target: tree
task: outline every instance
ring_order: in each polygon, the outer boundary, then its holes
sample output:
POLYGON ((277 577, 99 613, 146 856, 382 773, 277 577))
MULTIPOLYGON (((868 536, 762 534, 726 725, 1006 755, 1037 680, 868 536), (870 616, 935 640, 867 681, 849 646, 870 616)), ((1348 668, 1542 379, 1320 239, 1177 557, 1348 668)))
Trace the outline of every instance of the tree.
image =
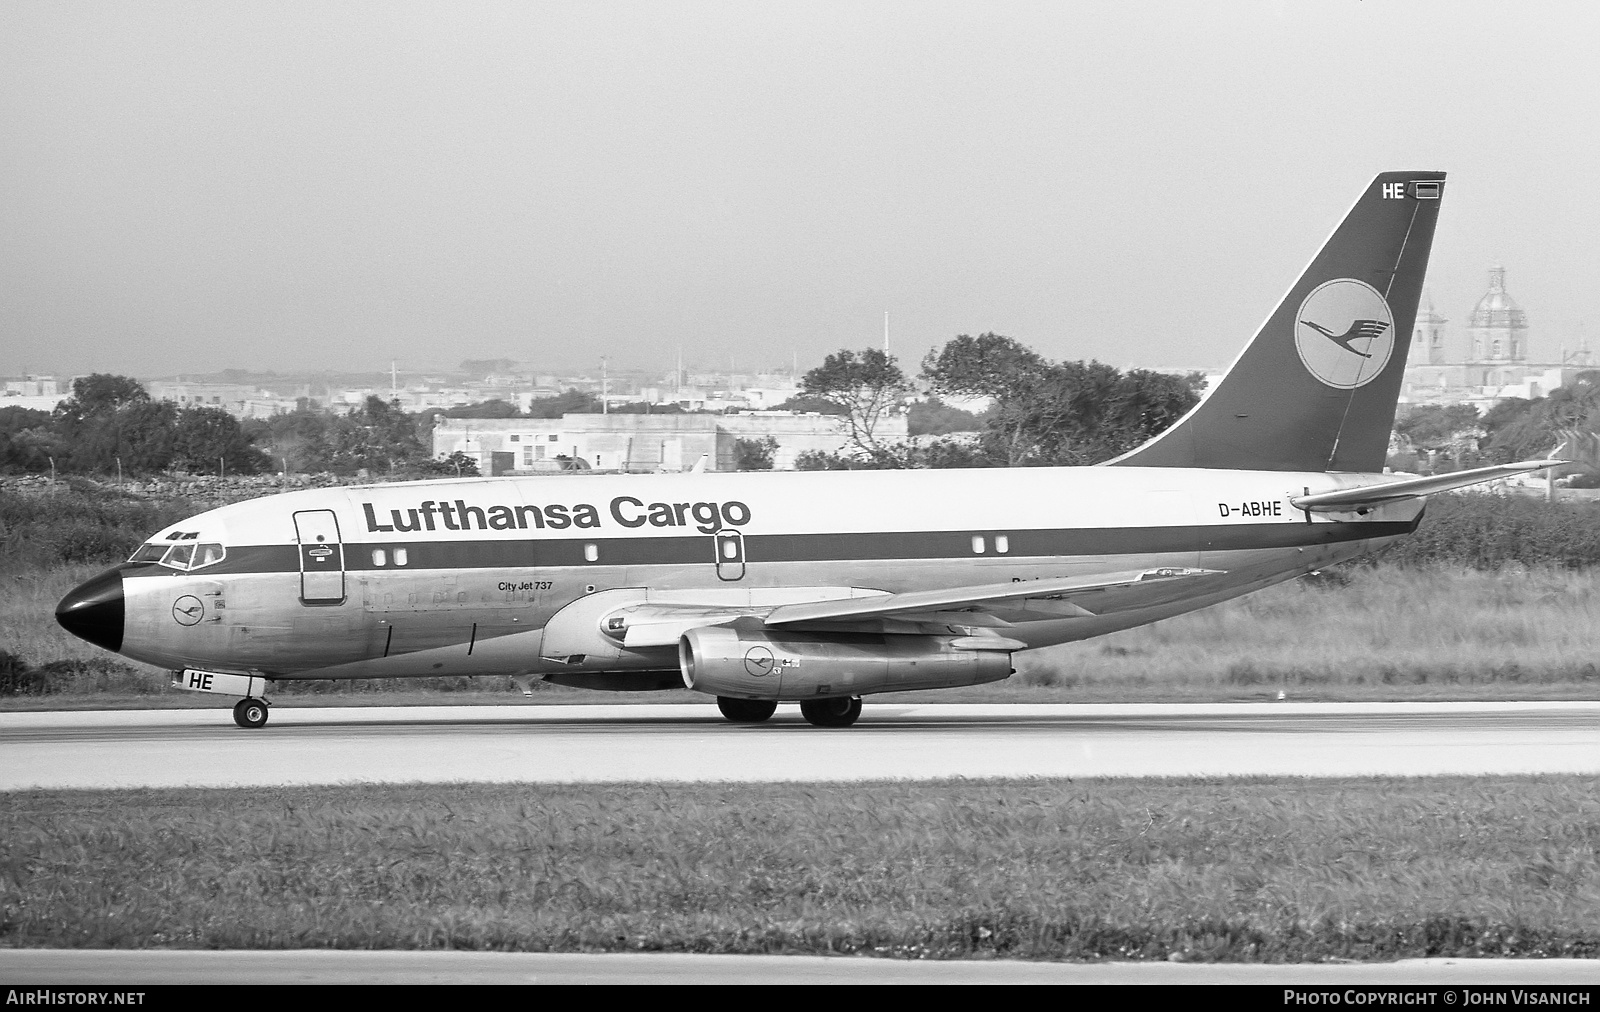
POLYGON ((360 469, 392 471, 431 457, 420 441, 415 420, 399 408, 399 401, 387 403, 377 396, 368 396, 364 405, 339 419, 334 433, 332 463, 335 470, 347 471, 360 469))
POLYGON ((50 429, 50 416, 48 412, 12 406, 0 408, 0 472, 36 472, 49 470, 51 457, 59 455, 66 448, 50 429))
POLYGON ((532 418, 559 418, 568 413, 600 413, 603 407, 598 399, 575 388, 570 388, 563 393, 554 397, 533 399, 525 416, 532 418))
POLYGON ((73 397, 58 407, 58 412, 71 417, 85 417, 93 415, 105 415, 131 404, 149 401, 149 394, 138 381, 130 377, 97 373, 75 379, 73 383, 73 397))
POLYGON ((1491 461, 1500 463, 1544 457, 1569 435, 1600 432, 1600 371, 1585 371, 1577 375, 1572 382, 1551 392, 1549 396, 1530 400, 1510 398, 1497 404, 1484 415, 1480 425, 1486 434, 1481 448, 1491 461))
POLYGON ((757 439, 737 438, 734 443, 735 469, 739 471, 767 471, 773 468, 778 445, 777 440, 770 435, 757 439))
POLYGON ((113 459, 101 459, 96 466, 96 470, 109 471, 118 464, 125 473, 147 474, 165 471, 171 467, 175 448, 177 409, 172 402, 143 400, 126 404, 113 414, 110 428, 115 437, 113 459))
POLYGON ((1454 404, 1450 405, 1421 405, 1414 408, 1394 426, 1394 431, 1406 439, 1415 447, 1422 450, 1439 451, 1452 449, 1461 436, 1477 432, 1480 420, 1477 408, 1471 405, 1454 404))
POLYGON ((1050 362, 1009 337, 988 333, 975 338, 962 334, 923 360, 924 375, 936 392, 967 397, 989 397, 993 403, 984 416, 983 450, 996 464, 1081 465, 1099 462, 1131 449, 1170 426, 1197 402, 1203 375, 1196 373, 1181 376, 1136 369, 1126 373, 1099 362, 1050 362))
POLYGON ((892 355, 878 349, 868 349, 858 354, 847 349, 828 356, 822 365, 806 373, 801 384, 802 394, 831 401, 843 406, 850 441, 861 454, 869 455, 881 446, 873 432, 884 414, 893 408, 911 388, 892 355))
MULTIPOLYGON (((84 472, 108 472, 117 469, 119 460, 130 447, 129 438, 136 440, 147 435, 156 437, 157 446, 146 448, 159 456, 161 439, 159 433, 141 431, 144 425, 153 420, 149 412, 134 412, 138 407, 151 405, 147 392, 137 381, 129 377, 99 373, 77 378, 73 383, 73 396, 56 407, 51 424, 54 434, 66 448, 64 468, 84 472)), ((131 469, 130 462, 123 460, 123 469, 131 469)), ((141 458, 148 458, 150 453, 142 453, 141 458)))
POLYGON ((425 476, 478 477, 480 473, 477 460, 462 451, 455 451, 445 457, 418 461, 412 469, 425 476))
POLYGON ((971 398, 982 397, 998 400, 1010 393, 1019 380, 1038 373, 1049 364, 1042 357, 1013 339, 989 332, 975 337, 959 334, 936 353, 930 351, 923 361, 923 375, 937 389, 949 394, 971 398))
POLYGON ((790 411, 798 413, 814 413, 830 415, 844 415, 846 411, 845 407, 837 402, 818 397, 801 395, 790 398, 777 406, 776 410, 790 411))
POLYGON ((220 468, 229 473, 242 474, 256 474, 270 467, 267 456, 250 441, 238 419, 221 408, 197 406, 181 409, 177 414, 173 441, 172 466, 195 473, 207 473, 220 468))
POLYGON ((868 454, 847 455, 820 451, 806 451, 797 455, 794 469, 805 471, 828 470, 878 470, 901 469, 968 468, 993 466, 994 461, 977 443, 948 439, 939 439, 928 442, 886 445, 868 454))
POLYGON ((454 418, 483 419, 501 419, 515 417, 520 413, 515 405, 497 398, 464 406, 452 408, 444 412, 447 417, 454 418))
POLYGON ((276 415, 262 422, 247 423, 246 427, 258 444, 263 442, 275 465, 280 465, 288 472, 319 472, 331 469, 334 449, 334 431, 339 421, 331 414, 313 409, 307 405, 292 412, 276 415))
POLYGON ((908 432, 910 436, 929 435, 941 435, 959 432, 976 432, 982 429, 983 425, 978 416, 971 412, 947 405, 936 398, 913 403, 908 408, 908 432))

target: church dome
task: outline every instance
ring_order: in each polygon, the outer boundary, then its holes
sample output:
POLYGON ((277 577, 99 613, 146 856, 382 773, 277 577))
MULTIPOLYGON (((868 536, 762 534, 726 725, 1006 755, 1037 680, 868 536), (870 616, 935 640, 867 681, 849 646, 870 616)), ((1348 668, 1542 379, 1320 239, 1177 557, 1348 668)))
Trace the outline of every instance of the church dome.
POLYGON ((1471 315, 1470 326, 1477 328, 1512 328, 1519 329, 1527 327, 1526 315, 1519 305, 1505 290, 1505 267, 1497 266, 1490 270, 1490 289, 1478 303, 1471 315))

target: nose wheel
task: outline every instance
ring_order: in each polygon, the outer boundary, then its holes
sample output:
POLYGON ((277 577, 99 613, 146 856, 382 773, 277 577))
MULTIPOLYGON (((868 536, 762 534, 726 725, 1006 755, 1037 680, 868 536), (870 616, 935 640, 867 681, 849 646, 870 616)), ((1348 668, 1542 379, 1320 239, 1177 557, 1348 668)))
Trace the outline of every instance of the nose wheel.
POLYGON ((862 708, 862 701, 860 697, 833 697, 829 698, 802 701, 800 705, 802 715, 812 726, 825 727, 846 727, 852 725, 860 715, 862 708))
POLYGON ((269 710, 268 704, 264 700, 252 698, 246 698, 234 705, 233 712, 233 718, 240 728, 260 728, 268 721, 269 710))

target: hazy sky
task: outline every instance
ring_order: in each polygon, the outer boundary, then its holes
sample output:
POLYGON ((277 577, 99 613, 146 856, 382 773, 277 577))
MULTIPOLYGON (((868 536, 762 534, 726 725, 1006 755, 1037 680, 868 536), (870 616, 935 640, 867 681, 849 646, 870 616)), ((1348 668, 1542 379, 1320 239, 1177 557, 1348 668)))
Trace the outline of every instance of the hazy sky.
POLYGON ((421 368, 497 356, 581 368, 599 360, 666 369, 677 354, 712 366, 813 365, 829 350, 877 345, 889 310, 895 351, 910 364, 955 333, 1003 332, 1052 357, 1146 366, 1224 366, 1241 347, 1373 175, 1385 169, 1443 169, 1450 175, 1428 282, 1436 306, 1460 329, 1498 260, 1530 318, 1536 357, 1587 336, 1600 352, 1600 5, 1443 2, 969 3, 595 3, 79 2, 0 0, 0 373, 110 371, 146 376, 229 368, 421 368))

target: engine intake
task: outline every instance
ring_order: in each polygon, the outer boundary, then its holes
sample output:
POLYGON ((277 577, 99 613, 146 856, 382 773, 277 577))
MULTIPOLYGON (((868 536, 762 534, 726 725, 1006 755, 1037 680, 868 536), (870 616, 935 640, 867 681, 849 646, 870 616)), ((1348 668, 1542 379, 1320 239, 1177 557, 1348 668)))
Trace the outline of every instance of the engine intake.
POLYGON ((877 692, 962 686, 1000 680, 1012 674, 1010 648, 1023 644, 997 639, 1000 649, 974 649, 977 638, 866 634, 775 634, 769 630, 747 630, 723 626, 692 629, 680 639, 679 656, 683 682, 688 688, 714 695, 748 699, 795 700, 831 696, 854 696, 877 692))

